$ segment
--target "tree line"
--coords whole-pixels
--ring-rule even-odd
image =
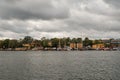
[[[73,38],[71,39],[70,37],[64,38],[53,38],[49,39],[45,37],[42,37],[40,40],[34,39],[30,36],[26,36],[22,39],[18,39],[20,40],[12,39],[13,40],[8,39],[2,40],[0,42],[0,48],[4,49],[9,48],[14,48],[12,49],[17,48],[23,47],[23,44],[29,44],[33,43],[36,45],[33,47],[40,47],[40,46],[44,48],[49,47],[54,47],[58,48],[56,47],[61,46],[63,49],[65,46],[69,46],[71,42],[72,43],[82,43],[84,47],[85,46],[93,46],[91,45],[96,44],[102,43],[102,40],[95,40],[93,44],[93,41],[94,40],[90,40],[90,39],[86,37],[83,41],[82,38]]]

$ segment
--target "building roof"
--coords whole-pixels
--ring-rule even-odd
[[[120,44],[120,39],[115,39],[117,40],[112,40],[111,43],[118,44]]]

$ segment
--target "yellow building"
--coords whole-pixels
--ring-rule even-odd
[[[98,49],[103,48],[106,46],[103,44],[96,44],[92,45],[93,50],[94,49]]]
[[[82,43],[70,43],[70,48],[73,49],[77,49],[75,48],[79,49],[83,48],[83,47]]]
[[[50,40],[48,43],[48,46],[52,46],[52,42]]]
[[[25,51],[27,49],[25,48],[15,48],[15,51]]]
[[[82,49],[83,48],[83,44],[81,43],[77,43],[77,47],[78,49]]]
[[[25,48],[30,49],[31,48],[31,44],[23,44],[23,45]]]
[[[76,43],[70,43],[70,47],[71,49],[75,49],[77,47]]]

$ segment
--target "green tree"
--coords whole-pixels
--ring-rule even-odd
[[[92,40],[89,40],[89,38],[87,36],[83,42],[83,46],[85,47],[90,46],[92,46]]]
[[[41,39],[41,44],[45,50],[46,46],[47,48],[48,46],[49,39],[47,39],[44,37],[42,38]]]
[[[9,42],[10,40],[9,39],[5,39],[3,42],[3,47],[4,49],[9,48]]]
[[[17,42],[17,47],[19,48],[23,47],[23,39],[19,39]]]
[[[71,41],[70,37],[67,37],[66,40],[66,45],[69,46]]]
[[[25,36],[22,42],[24,44],[28,44],[32,43],[33,39],[33,38],[29,36]]]
[[[42,41],[40,40],[34,40],[35,46],[36,47],[40,47],[42,43]]]
[[[57,38],[53,38],[51,39],[52,45],[52,47],[56,47],[56,51],[57,50],[59,43],[59,39]]]
[[[0,44],[0,48],[3,48],[3,41],[1,39]]]
[[[98,40],[94,40],[93,44],[99,44],[101,42]]]
[[[18,44],[17,40],[10,40],[9,43],[9,48],[16,48]]]
[[[77,38],[77,43],[82,43],[82,38]]]
[[[63,48],[67,46],[67,38],[63,38],[59,39],[60,41],[61,47]]]
[[[77,39],[76,38],[72,38],[71,42],[73,43],[77,43]]]

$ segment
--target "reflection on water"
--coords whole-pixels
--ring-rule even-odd
[[[79,52],[81,51],[56,52],[55,51],[51,52],[43,52],[40,51],[36,52],[0,52],[0,80],[119,80],[120,78],[120,61],[120,52],[115,52],[93,51],[87,51]]]

